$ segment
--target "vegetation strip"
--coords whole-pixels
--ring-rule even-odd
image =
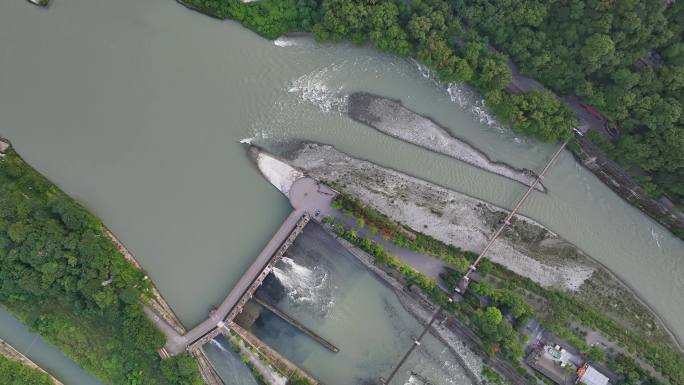
[[[442,82],[467,82],[478,90],[497,117],[516,131],[548,141],[561,141],[571,137],[573,128],[578,126],[576,113],[601,122],[599,126],[589,124],[591,129],[618,133],[606,146],[607,153],[617,160],[644,188],[652,197],[637,200],[637,206],[680,237],[684,237],[684,151],[684,63],[684,5],[680,2],[638,0],[627,4],[598,7],[588,0],[578,1],[574,9],[564,2],[539,3],[535,0],[422,0],[407,2],[396,0],[366,1],[340,0],[266,0],[244,3],[239,0],[177,0],[188,7],[219,19],[234,19],[263,36],[272,39],[291,32],[312,32],[317,40],[337,42],[344,40],[357,44],[372,44],[383,52],[414,57],[436,73]],[[563,94],[574,93],[593,105],[578,103],[575,98],[565,98],[563,102],[552,92],[541,86],[520,87],[518,83],[535,83],[513,74],[508,58],[487,43],[487,37],[510,54],[526,74],[540,78],[553,90]],[[624,199],[634,204],[635,198],[616,189]],[[570,149],[576,151],[578,146],[571,142]],[[601,115],[592,105],[606,113]],[[610,174],[610,168],[600,170]]]
[[[141,303],[151,297],[151,286],[144,274],[123,257],[109,238],[103,225],[99,220],[27,164],[10,148],[0,160],[0,282],[0,302],[14,315],[100,380],[112,384],[201,384],[195,361],[187,354],[162,362],[156,351],[164,345],[165,339],[145,316]]]
[[[40,367],[13,347],[0,338],[0,378],[4,380],[6,384],[15,384],[19,385],[23,384],[32,385],[63,385],[60,381]]]
[[[593,360],[606,363],[609,367],[625,376],[625,384],[660,384],[634,357],[642,359],[669,380],[671,384],[684,384],[684,356],[670,346],[654,342],[648,337],[631,332],[607,316],[605,312],[579,300],[570,293],[543,287],[529,279],[520,276],[497,264],[489,262],[481,265],[479,272],[489,276],[487,280],[473,285],[472,290],[476,295],[491,299],[491,304],[483,308],[475,301],[476,297],[467,297],[465,302],[449,303],[445,294],[434,279],[427,277],[385,250],[380,244],[368,238],[359,238],[357,228],[348,228],[339,222],[334,225],[334,232],[373,256],[378,264],[387,266],[400,272],[409,283],[419,286],[433,302],[444,307],[477,333],[490,354],[501,355],[523,370],[519,361],[523,354],[523,340],[518,331],[533,317],[537,317],[545,328],[571,343],[584,352]],[[452,288],[476,256],[474,252],[466,252],[414,231],[394,222],[378,211],[345,194],[341,194],[334,202],[334,207],[360,219],[357,224],[362,227],[366,225],[382,230],[383,234],[398,246],[410,248],[442,259],[452,264],[455,272],[444,274],[445,283]],[[606,351],[588,345],[586,341],[586,329],[599,331],[618,346],[625,346],[627,354],[610,349]],[[412,231],[416,237],[406,237],[406,231]],[[327,217],[324,221],[332,225],[333,219]],[[504,320],[504,314],[510,317],[511,322]]]

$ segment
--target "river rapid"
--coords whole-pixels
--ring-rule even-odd
[[[553,151],[553,147],[516,136],[489,117],[478,98],[463,87],[437,85],[412,61],[385,55],[364,46],[317,44],[307,37],[265,40],[234,22],[222,22],[190,11],[171,0],[57,0],[46,10],[22,1],[0,0],[0,135],[11,139],[22,157],[95,212],[132,251],[188,328],[205,318],[211,305],[219,303],[289,212],[287,200],[260,176],[239,141],[248,138],[268,148],[297,138],[328,143],[349,154],[387,166],[504,207],[511,207],[523,190],[522,185],[387,136],[349,119],[344,113],[347,93],[365,91],[401,100],[407,108],[430,117],[492,158],[518,167],[539,170]],[[679,338],[684,339],[684,244],[639,211],[626,204],[565,152],[545,180],[548,194],[534,192],[521,211],[571,241],[614,272],[655,309]],[[0,327],[9,334],[17,327],[3,321]]]

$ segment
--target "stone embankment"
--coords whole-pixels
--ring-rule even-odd
[[[327,349],[335,353],[339,353],[339,349],[333,344],[297,320],[291,317],[275,306],[255,295],[252,299],[257,303],[289,324],[301,332],[305,334],[320,344]]]
[[[177,331],[181,335],[185,334],[186,330],[178,318],[154,284],[150,282],[151,289],[150,296],[146,299],[146,303],[156,314],[162,318]],[[132,254],[118,238],[114,235],[112,231],[107,228],[105,228],[106,233],[121,254],[139,270],[143,271],[141,266]],[[149,279],[146,275],[144,279]]]
[[[576,135],[575,140],[578,146],[573,153],[580,162],[617,194],[670,230],[673,234],[684,239],[684,214],[675,207],[672,203],[665,199],[655,200],[645,192],[641,186],[628,175],[622,167],[607,157],[601,149],[584,136]]]
[[[285,155],[292,166],[303,171],[312,177],[342,189],[396,221],[441,241],[471,251],[481,250],[498,225],[508,214],[507,210],[480,200],[369,162],[353,158],[327,145],[304,143]],[[607,269],[536,221],[516,214],[510,226],[494,244],[490,252],[491,259],[518,274],[529,278],[543,286],[564,289],[571,292],[583,301],[602,311],[635,333],[679,348],[678,343],[662,320],[626,285]]]
[[[65,385],[58,380],[53,376],[49,373],[40,367],[27,357],[10,345],[1,339],[0,340],[0,355],[14,361],[19,362],[24,365],[44,373],[48,375],[55,385]]]
[[[374,258],[344,239],[338,237],[327,224],[322,227],[369,270],[386,286],[394,291],[403,307],[423,325],[427,324],[436,309],[434,305],[424,300],[418,300],[415,295],[405,290],[406,283],[400,281],[392,274],[374,263]],[[476,354],[466,345],[461,337],[444,328],[442,323],[435,323],[431,330],[431,334],[440,340],[444,345],[448,347],[468,376],[474,384],[482,384],[482,379],[480,375],[483,363],[482,358]]]
[[[455,245],[466,250],[480,250],[484,247],[500,221],[508,214],[507,210],[477,199],[363,160],[352,158],[330,146],[307,143],[287,155],[293,166],[306,171],[311,176],[334,186],[338,186],[367,204],[376,208],[392,219],[446,243]],[[517,214],[505,235],[493,244],[491,255],[492,260],[519,274],[530,278],[544,286],[578,290],[592,274],[596,266],[577,255],[566,256],[565,248],[570,246],[536,221]],[[556,240],[552,247],[546,247],[551,241],[541,245],[541,241],[548,239]],[[547,260],[541,261],[536,258],[542,252]],[[561,254],[561,250],[563,255],[553,260],[548,255]]]
[[[290,378],[295,375],[297,375],[313,385],[317,385],[321,383],[312,376],[304,371],[279,353],[266,344],[254,335],[234,322],[230,322],[228,325],[229,329],[234,332],[253,349],[266,358],[273,367],[286,378]],[[233,338],[235,337],[228,333],[227,338]]]
[[[145,312],[156,325],[154,317],[160,317],[177,332],[181,335],[185,334],[186,330],[170,306],[162,296],[158,289],[150,281],[151,290],[145,300]],[[191,353],[196,359],[201,377],[206,385],[225,385],[213,367],[203,350],[199,349],[194,349]],[[132,254],[118,238],[109,229],[105,228],[106,233],[112,242],[122,255],[139,270],[143,270],[141,266]],[[145,279],[150,279],[146,275]]]
[[[394,100],[366,93],[352,93],[348,99],[348,113],[351,118],[391,136],[441,154],[446,155],[484,170],[507,178],[528,186],[533,184],[537,176],[533,171],[525,169],[518,169],[505,163],[491,160],[487,155],[464,140],[453,136],[449,131],[430,118],[418,114],[408,109],[398,100]],[[534,188],[545,193],[545,187],[539,184]]]

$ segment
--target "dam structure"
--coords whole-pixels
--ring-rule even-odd
[[[311,178],[298,174],[287,191],[287,195],[293,210],[278,229],[261,252],[218,307],[211,311],[207,319],[184,334],[180,333],[150,309],[146,309],[150,317],[160,330],[165,334],[167,341],[159,353],[163,359],[179,354],[185,351],[193,352],[198,350],[204,344],[221,334],[227,334],[234,325],[233,321],[237,315],[241,313],[245,305],[252,297],[276,264],[303,231],[307,223],[312,219],[317,219],[321,212],[329,210],[332,200],[337,194],[333,190]]]

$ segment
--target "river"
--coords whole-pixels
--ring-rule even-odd
[[[274,267],[274,278],[279,284],[267,282],[257,294],[272,293],[276,306],[340,348],[338,353],[330,352],[317,342],[299,332],[270,312],[263,313],[253,326],[253,332],[261,339],[327,385],[377,384],[380,376],[387,378],[423,328],[409,312],[405,310],[392,290],[384,285],[361,263],[316,223],[310,223],[281,261]],[[400,369],[391,385],[407,384],[412,370],[435,385],[468,385],[472,384],[449,350],[436,339],[429,337]]]
[[[286,199],[260,176],[238,141],[247,137],[268,145],[293,139],[308,139],[332,144],[347,152],[509,208],[524,187],[475,168],[388,137],[350,120],[336,109],[344,100],[338,95],[356,91],[366,91],[403,100],[410,109],[430,116],[492,157],[518,166],[539,170],[553,150],[551,146],[520,138],[493,122],[466,91],[453,88],[451,94],[424,77],[413,62],[381,54],[370,48],[315,43],[308,38],[265,40],[233,22],[221,22],[190,11],[170,0],[56,0],[45,10],[23,1],[0,0],[0,136],[9,137],[25,159],[96,213],[131,249],[188,328],[205,318],[211,305],[219,303],[290,210]],[[544,181],[549,194],[534,193],[522,210],[575,244],[616,273],[663,317],[681,340],[684,333],[684,244],[642,213],[628,205],[565,153]]]

